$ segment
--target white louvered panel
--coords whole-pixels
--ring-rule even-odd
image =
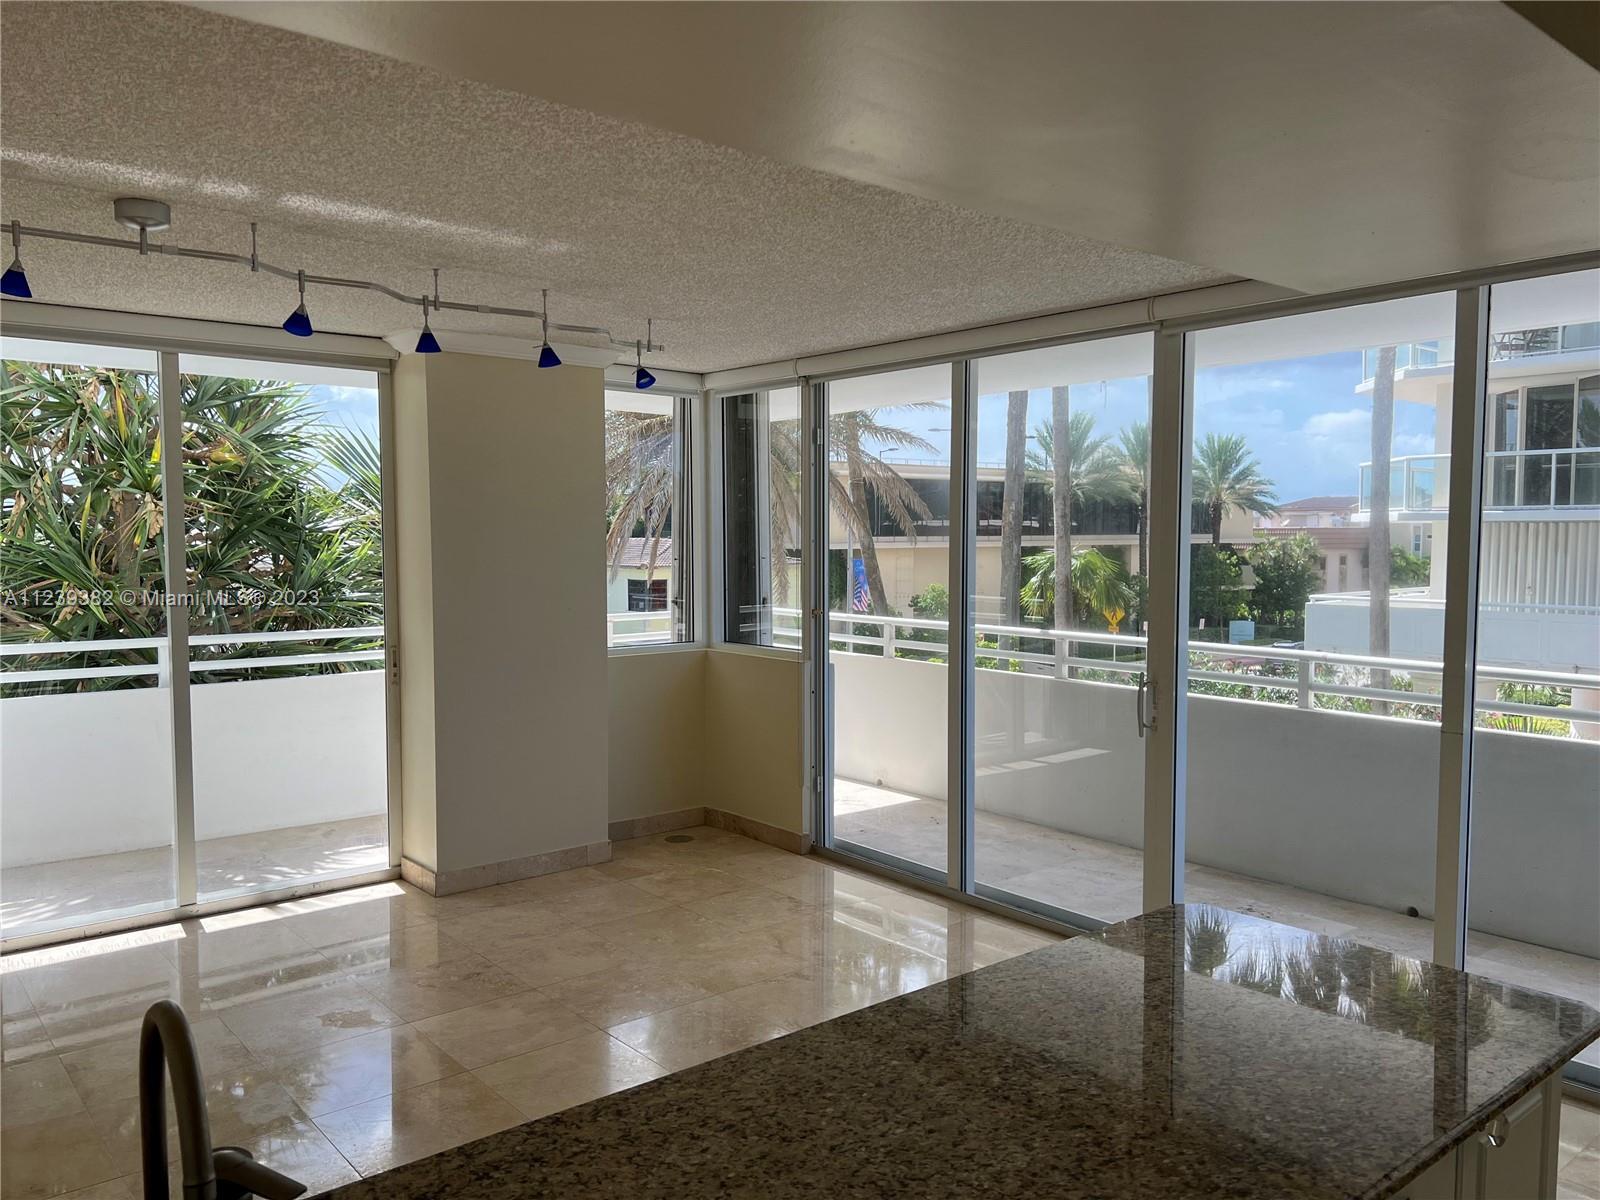
[[[1495,604],[1527,604],[1592,607],[1600,605],[1600,521],[1489,522],[1485,525],[1480,601]]]

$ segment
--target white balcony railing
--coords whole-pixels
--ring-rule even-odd
[[[1600,322],[1581,322],[1490,334],[1489,360],[1494,362],[1600,348]],[[1396,345],[1395,369],[1400,370],[1452,365],[1455,346],[1453,337]],[[1376,347],[1363,350],[1363,382],[1370,382],[1375,374],[1378,351]]]
[[[147,663],[27,669],[0,669],[0,686],[24,684],[68,682],[131,677],[154,677],[163,685],[170,677],[169,651],[165,637],[65,641],[0,642],[0,661],[13,658],[76,655],[108,655],[137,650],[154,651],[154,662]],[[216,658],[190,658],[190,673],[213,673],[266,668],[383,662],[383,647],[370,645],[356,650],[330,650],[295,654]],[[338,641],[381,642],[385,631],[382,625],[305,630],[189,635],[189,647],[235,646]]]
[[[1487,452],[1484,506],[1497,509],[1561,509],[1600,505],[1600,447]],[[1440,515],[1448,511],[1449,454],[1398,456],[1391,459],[1390,511]],[[1371,513],[1372,464],[1366,461],[1359,466],[1358,491],[1359,513]]]
[[[1238,690],[1236,698],[1309,709],[1351,708],[1354,702],[1387,702],[1390,716],[1411,720],[1438,720],[1443,698],[1436,690],[1443,668],[1438,660],[1385,657],[1277,646],[1264,647],[1191,640],[1188,644],[1191,692]],[[1145,670],[1145,638],[1135,635],[976,624],[976,658],[998,670],[1015,670],[1059,678],[1134,685]],[[1493,686],[1494,696],[1479,695],[1476,707],[1478,721],[1515,728],[1518,722],[1502,718],[1567,722],[1572,731],[1600,735],[1600,709],[1574,704],[1571,689],[1600,691],[1600,675],[1480,664],[1475,675],[1480,684]],[[948,652],[948,624],[944,620],[832,612],[828,639],[836,651],[910,660],[943,659]],[[774,644],[799,647],[800,642],[798,609],[774,609]],[[1548,697],[1547,703],[1498,696],[1504,683],[1522,695]],[[1388,687],[1373,682],[1388,673]]]

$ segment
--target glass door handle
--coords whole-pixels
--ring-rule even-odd
[[[1149,681],[1146,673],[1140,672],[1138,676],[1136,699],[1136,719],[1138,736],[1142,739],[1148,730],[1153,729],[1153,721],[1147,721],[1145,717],[1146,707],[1146,698],[1149,688]]]

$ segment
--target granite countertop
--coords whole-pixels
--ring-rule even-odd
[[[327,1194],[340,1200],[521,1200],[525,1197],[1019,1196],[1212,1198],[1387,1197],[1600,1035],[1600,1014],[1586,1005],[1220,909],[1190,905],[1164,909],[991,966],[633,1089],[511,1129]]]

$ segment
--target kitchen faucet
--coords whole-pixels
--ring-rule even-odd
[[[153,1003],[144,1016],[139,1047],[139,1111],[144,1200],[168,1200],[167,1145],[165,1119],[165,1077],[170,1070],[178,1126],[184,1200],[243,1200],[254,1195],[267,1200],[293,1200],[306,1191],[306,1186],[254,1160],[248,1151],[238,1147],[212,1147],[207,1106],[192,1029],[180,1006],[168,999]]]

